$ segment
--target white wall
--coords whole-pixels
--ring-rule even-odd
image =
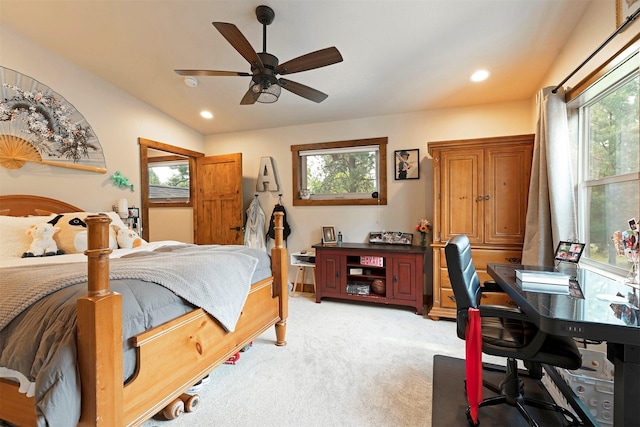
[[[91,74],[86,72],[39,45],[35,44],[5,26],[0,26],[0,65],[33,78],[52,89],[73,105],[85,118],[96,134],[103,149],[107,168],[107,174],[101,174],[29,163],[19,169],[11,170],[0,168],[0,194],[35,194],[62,200],[90,211],[107,210],[121,198],[126,198],[130,205],[140,206],[140,182],[138,144],[138,136],[203,152],[204,136],[179,123],[153,108]],[[109,177],[119,170],[134,186],[134,192],[114,186]]]
[[[563,48],[553,65],[543,80],[541,87],[556,86],[576,68],[606,40],[616,29],[615,2],[607,0],[593,0],[567,44]],[[640,19],[636,19],[625,31],[619,34],[566,83],[565,87],[573,87],[591,72],[597,65],[601,64],[619,50],[635,36],[640,33]]]

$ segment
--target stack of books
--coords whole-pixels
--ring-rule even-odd
[[[527,270],[516,270],[516,284],[524,291],[542,292],[546,293],[565,294],[569,294],[570,290],[569,286],[570,280],[570,276],[562,273],[549,271]]]

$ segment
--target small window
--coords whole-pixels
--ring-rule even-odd
[[[150,203],[188,203],[190,200],[190,176],[189,159],[181,156],[148,157],[149,191],[148,195]]]
[[[294,205],[386,205],[386,152],[387,138],[368,139],[292,146]]]

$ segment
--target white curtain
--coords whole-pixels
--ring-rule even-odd
[[[257,197],[254,197],[254,199],[247,210],[247,219],[245,227],[244,244],[246,246],[263,250],[266,252],[266,240],[264,226],[265,228],[265,214],[261,207]]]
[[[577,228],[576,209],[566,106],[564,99],[564,92],[561,88],[556,94],[552,93],[552,87],[541,89],[537,96],[538,119],[535,138],[523,252],[522,263],[526,265],[553,265],[555,248],[560,240],[572,240],[577,238]]]

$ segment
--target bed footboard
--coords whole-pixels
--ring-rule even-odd
[[[200,308],[134,337],[134,344],[138,352],[138,366],[134,378],[122,387],[122,350],[121,305],[120,296],[109,290],[108,258],[109,250],[102,249],[108,246],[108,217],[98,216],[87,219],[89,231],[89,294],[78,302],[78,342],[82,390],[82,406],[81,425],[109,426],[120,425],[138,425],[159,412],[192,385],[275,324],[277,346],[286,346],[286,321],[288,314],[288,256],[283,244],[283,213],[276,213],[275,223],[276,243],[271,252],[272,276],[252,286],[234,332],[228,334],[217,321]]]

